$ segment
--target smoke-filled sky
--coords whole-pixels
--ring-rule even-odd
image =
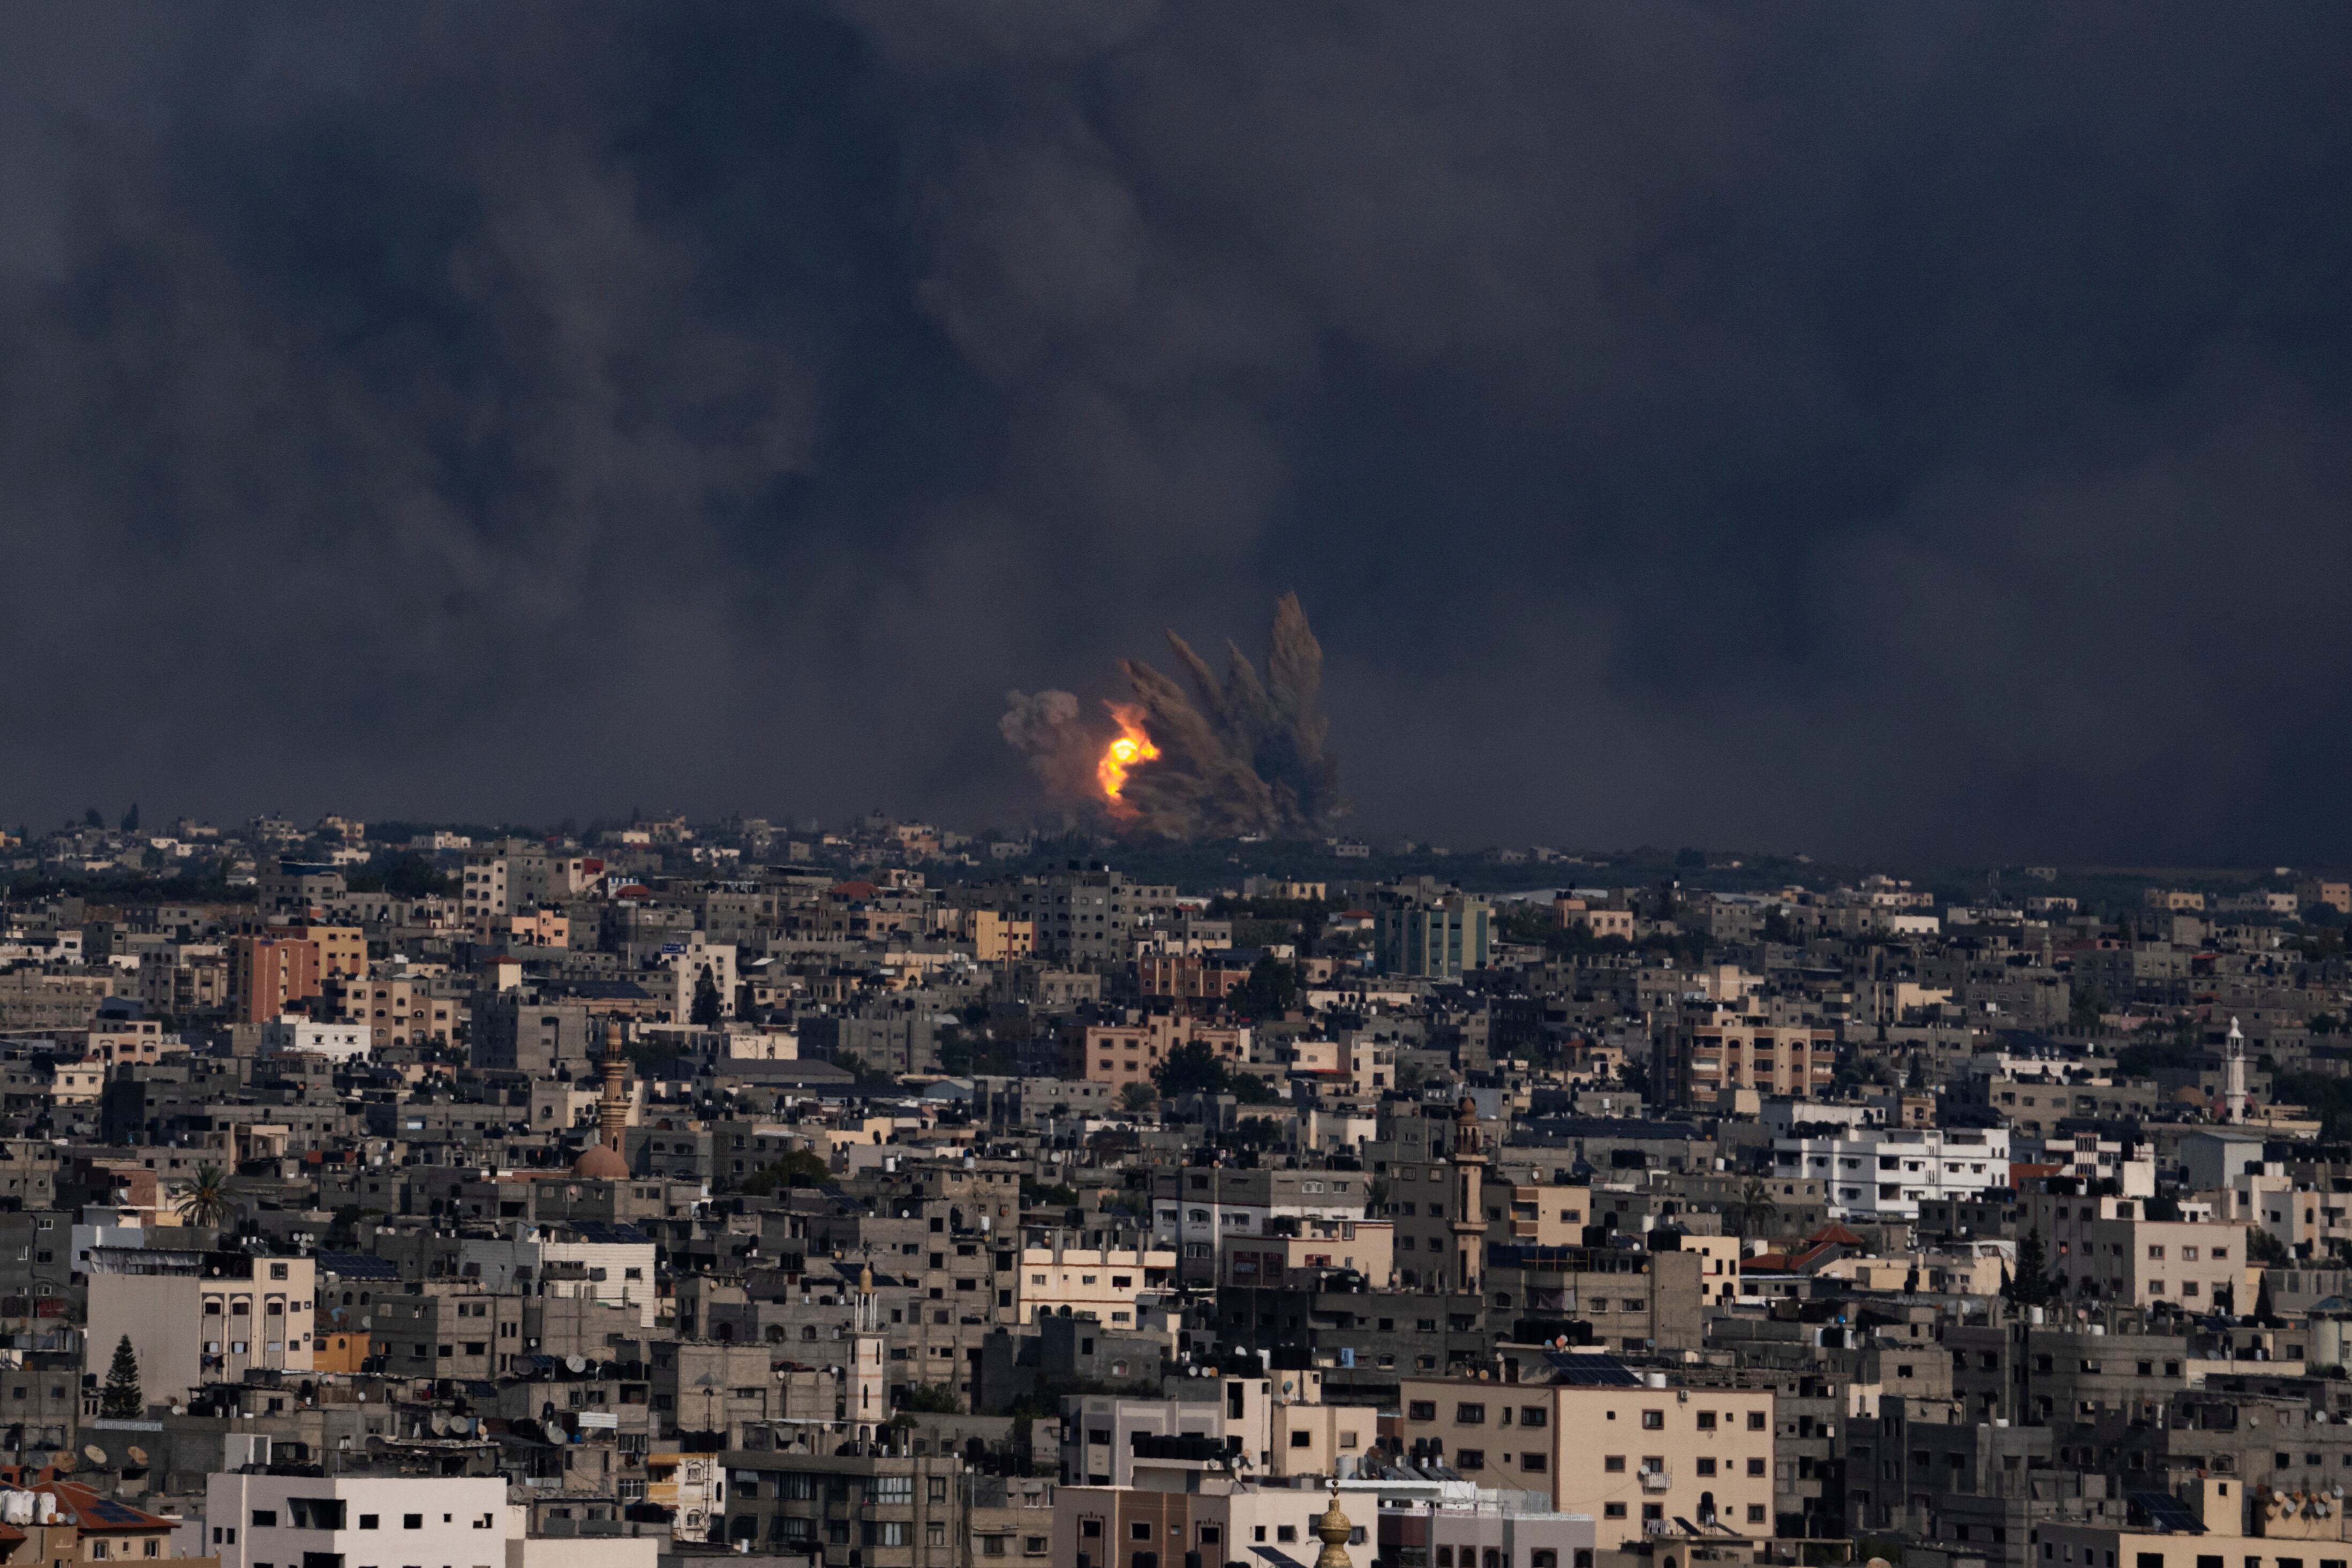
[[[1739,845],[1838,855],[2257,861],[2352,858],[2352,13],[2335,5],[1157,5],[1141,0],[725,5],[116,6],[75,0],[0,19],[0,818],[41,824],[84,806],[541,819],[654,807],[832,816],[872,805],[976,826],[1032,810],[1033,780],[996,731],[1008,689],[1120,695],[1116,657],[1255,637],[1275,595],[1297,589],[1324,645],[1331,735],[1364,826],[1451,840]]]

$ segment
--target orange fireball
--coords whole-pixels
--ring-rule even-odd
[[[1161,753],[1141,725],[1138,710],[1114,704],[1110,710],[1122,733],[1108,743],[1097,764],[1097,777],[1107,808],[1115,816],[1132,816],[1135,808],[1121,798],[1132,766],[1157,759]]]

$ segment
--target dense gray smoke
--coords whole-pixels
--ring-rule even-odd
[[[1060,802],[1086,799],[1093,790],[1098,745],[1088,738],[1079,720],[1080,703],[1073,694],[1052,689],[1031,695],[1016,689],[1007,693],[1007,710],[999,721],[999,729],[1007,743],[1024,753],[1049,796]]]
[[[1105,704],[1110,723],[1090,726],[1080,720],[1077,700],[1065,692],[1012,693],[1000,729],[1060,803],[1090,802],[1118,832],[1178,839],[1319,833],[1346,813],[1319,700],[1322,655],[1295,593],[1278,602],[1269,636],[1265,676],[1230,642],[1222,677],[1172,630],[1167,637],[1192,690],[1139,660],[1120,661],[1135,700]]]

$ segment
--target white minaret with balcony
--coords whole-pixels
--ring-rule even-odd
[[[2230,1124],[2242,1123],[2245,1119],[2247,1090],[2245,1041],[2238,1019],[2232,1016],[2224,1050],[2223,1077],[2224,1109],[2222,1120]]]

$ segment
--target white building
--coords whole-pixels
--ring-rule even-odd
[[[320,1560],[372,1568],[415,1564],[422,1568],[504,1568],[509,1531],[505,1482],[500,1479],[303,1477],[255,1474],[215,1474],[208,1479],[205,1516],[208,1550],[218,1555],[222,1568],[256,1568],[257,1563],[294,1564]]]
[[[646,1327],[654,1323],[658,1305],[653,1239],[632,1226],[581,1221],[575,1224],[538,1226],[518,1224],[511,1239],[465,1239],[459,1246],[460,1274],[489,1292],[563,1297],[588,1296],[604,1303],[635,1307]]]
[[[1858,1129],[1833,1137],[1779,1139],[1774,1144],[1775,1175],[1782,1179],[1806,1178],[1822,1182],[1832,1215],[1843,1220],[1916,1220],[1921,1201],[1969,1194],[2008,1186],[2010,1180],[2010,1133],[2002,1128],[1963,1131]]]
[[[289,1016],[263,1023],[261,1033],[262,1054],[302,1053],[320,1056],[340,1063],[364,1058],[372,1048],[371,1032],[367,1023],[318,1021],[298,1016]]]
[[[658,1537],[528,1538],[526,1509],[508,1503],[505,1482],[496,1478],[322,1477],[223,1473],[209,1476],[204,1518],[192,1523],[203,1541],[197,1555],[216,1555],[221,1568],[298,1568],[305,1563],[333,1563],[365,1568],[656,1568]]]

